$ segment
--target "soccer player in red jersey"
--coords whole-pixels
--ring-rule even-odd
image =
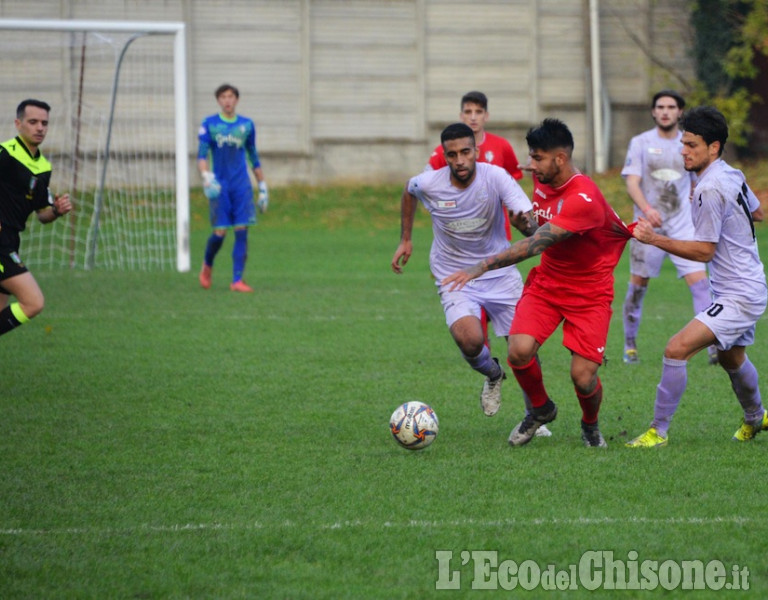
[[[591,179],[580,173],[572,163],[573,137],[567,126],[557,119],[545,119],[540,125],[529,130],[526,138],[529,148],[529,165],[525,168],[532,172],[535,184],[532,202],[539,227],[533,235],[516,242],[503,252],[485,259],[470,269],[457,271],[441,282],[459,288],[486,271],[517,263],[534,256],[541,255],[540,265],[531,269],[515,314],[509,336],[508,362],[524,392],[530,397],[534,409],[510,432],[509,443],[514,446],[526,444],[533,438],[538,428],[556,419],[557,407],[545,390],[541,369],[535,357],[539,348],[563,322],[563,344],[572,354],[571,377],[582,411],[582,440],[587,447],[603,447],[607,445],[598,427],[598,415],[603,393],[598,370],[603,361],[614,293],[614,269],[631,234]]]

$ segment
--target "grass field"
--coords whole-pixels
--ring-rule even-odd
[[[626,256],[616,271],[617,301],[602,380],[606,392],[600,422],[609,449],[583,449],[579,437],[579,409],[568,376],[569,358],[558,331],[540,353],[548,390],[561,408],[552,436],[513,450],[505,441],[521,414],[521,400],[513,378],[505,383],[503,408],[494,419],[483,416],[477,399],[483,380],[463,363],[447,332],[426,264],[431,233],[420,211],[414,257],[399,278],[388,265],[398,240],[399,185],[332,189],[288,188],[273,190],[272,208],[252,235],[246,279],[259,290],[253,296],[228,292],[231,238],[217,261],[212,290],[200,290],[195,273],[35,272],[48,300],[44,313],[0,342],[3,369],[0,411],[0,598],[229,598],[310,599],[510,597],[511,591],[472,590],[484,580],[468,551],[497,552],[498,560],[574,573],[590,551],[611,551],[616,561],[721,561],[728,585],[745,566],[752,596],[768,597],[767,521],[764,483],[768,437],[741,446],[730,441],[741,416],[726,375],[699,355],[689,365],[689,387],[672,427],[669,447],[654,451],[631,451],[622,445],[649,425],[664,342],[691,317],[690,295],[669,269],[649,289],[639,343],[640,365],[622,365],[620,304],[627,282]],[[394,444],[386,423],[397,404],[410,399],[429,402],[440,416],[441,434],[429,449],[411,453]],[[585,590],[582,578],[576,590],[530,592],[530,597],[645,597],[646,591]],[[208,231],[199,193],[194,205],[193,264],[198,265]],[[766,378],[768,355],[764,320],[750,356]],[[600,183],[626,217],[626,202],[615,172]],[[719,597],[725,590],[654,590],[665,597]],[[758,225],[763,257],[768,257],[768,231]],[[501,342],[494,343],[495,355],[504,356]]]

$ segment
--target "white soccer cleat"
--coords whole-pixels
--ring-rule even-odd
[[[533,408],[532,412],[526,414],[524,418],[511,432],[508,440],[510,445],[515,446],[521,446],[530,442],[541,427],[555,420],[557,416],[557,406],[549,399],[544,406],[537,408]]]
[[[497,379],[493,380],[486,378],[481,393],[481,406],[486,416],[494,416],[499,410],[501,402],[501,389],[503,380],[506,379],[506,374],[496,358],[493,359],[499,367],[501,371],[501,375]]]

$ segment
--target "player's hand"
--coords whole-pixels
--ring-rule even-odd
[[[214,173],[210,171],[203,171],[201,174],[203,181],[203,190],[205,195],[208,199],[212,200],[218,197],[221,191],[221,186],[215,177]]]
[[[655,234],[654,230],[649,221],[640,217],[632,230],[633,237],[644,243],[649,243]]]
[[[521,211],[517,212],[509,211],[509,219],[512,226],[519,230],[523,230],[527,228],[528,223],[527,221],[526,214]]]
[[[538,226],[531,212],[526,212],[520,211],[516,213],[509,211],[509,217],[511,225],[513,226],[527,237],[535,233]]]
[[[645,219],[649,222],[652,227],[660,227],[662,224],[662,220],[661,215],[656,209],[649,205],[645,211],[644,210]]]
[[[484,272],[480,264],[464,270],[460,270],[453,273],[442,280],[440,285],[450,285],[449,291],[459,290],[463,288],[468,282],[482,274]]]
[[[395,253],[391,262],[391,267],[394,272],[401,275],[403,271],[402,267],[406,265],[412,253],[412,241],[401,241]]]
[[[261,181],[258,183],[259,195],[258,193],[257,207],[260,213],[266,213],[268,209],[269,203],[269,198],[268,189],[267,185],[265,181]]]
[[[69,194],[62,194],[64,195],[55,196],[54,204],[55,210],[58,215],[63,215],[68,213],[72,211],[73,206],[71,202]]]

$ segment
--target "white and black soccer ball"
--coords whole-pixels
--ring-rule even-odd
[[[435,439],[439,430],[439,420],[434,410],[427,404],[417,401],[410,401],[403,404],[396,409],[390,419],[390,430],[394,438],[402,447],[412,450],[421,449],[430,445]]]

